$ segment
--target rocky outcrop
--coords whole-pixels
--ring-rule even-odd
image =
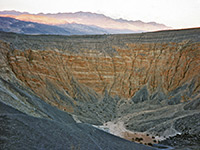
[[[190,116],[192,115],[187,116],[177,120],[175,123],[176,130],[178,130],[182,132],[182,134],[177,135],[173,137],[168,138],[165,140],[161,142],[161,143],[173,146],[174,147],[179,149],[183,149],[186,147],[192,149],[199,149],[200,145],[200,130],[199,123],[200,121],[199,116],[200,114],[198,112],[197,114]]]
[[[109,121],[115,124],[122,122],[127,132],[132,131],[126,134],[130,136],[134,131],[151,134],[151,136],[157,135],[157,138],[161,139],[183,133],[179,128],[178,122],[186,123],[189,118],[199,113],[200,73],[200,41],[199,37],[200,29],[189,29],[191,30],[169,31],[129,35],[110,35],[78,36],[31,36],[0,32],[0,51],[1,55],[0,74],[0,90],[1,94],[0,101],[32,116],[54,120],[57,113],[61,121],[64,114],[70,113],[76,121],[86,123],[98,125],[102,125]],[[197,121],[191,126],[197,126]],[[127,139],[132,139],[132,137],[127,137]],[[60,113],[60,110],[66,112]]]
[[[149,99],[149,96],[159,90],[163,91],[168,97],[170,104],[177,103],[190,100],[192,95],[193,95],[199,91],[200,78],[199,75],[200,70],[199,61],[199,57],[200,53],[199,44],[188,40],[175,43],[170,42],[160,43],[153,42],[149,43],[130,43],[129,41],[120,46],[113,43],[107,43],[108,48],[104,50],[104,46],[96,50],[94,48],[88,49],[84,48],[84,43],[79,43],[78,52],[67,50],[47,50],[43,51],[30,49],[22,51],[16,49],[9,53],[7,57],[10,66],[17,77],[20,80],[29,87],[42,98],[47,100],[54,105],[57,105],[62,97],[66,97],[66,102],[62,104],[63,108],[69,111],[73,111],[71,107],[74,103],[74,99],[81,101],[95,101],[104,94],[106,89],[111,96],[119,96],[125,98],[133,98],[133,102],[143,101]],[[185,84],[193,80],[193,88],[189,88]],[[90,47],[94,44],[90,42],[88,47]],[[112,51],[108,50],[112,47]],[[70,46],[67,43],[66,47]],[[136,94],[140,89],[142,90]]]
[[[184,108],[186,110],[199,110],[200,108],[200,98],[198,98],[194,100],[185,105]]]

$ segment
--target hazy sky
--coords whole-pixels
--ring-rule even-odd
[[[141,20],[145,22],[155,21],[156,22],[165,24],[174,28],[183,28],[196,27],[200,27],[200,0],[0,0],[0,10],[9,10],[26,11],[32,13],[37,13],[42,12],[47,13],[68,12],[87,11],[91,12],[102,13],[113,18],[122,18],[130,20]]]

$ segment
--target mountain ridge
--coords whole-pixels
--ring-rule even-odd
[[[25,34],[31,34],[33,35],[38,34],[65,35],[75,35],[94,34],[108,34],[108,31],[98,27],[92,26],[83,25],[79,24],[67,24],[58,26],[32,22],[28,21],[23,21],[16,19],[8,17],[0,17],[1,22],[0,23],[0,31],[13,32]]]
[[[33,22],[21,21],[13,18],[5,17],[0,17],[0,30],[2,31],[9,32],[13,32],[27,34],[50,34],[65,35],[69,35],[70,33],[70,32],[62,28],[55,26],[48,25],[44,24],[35,23]]]
[[[89,26],[93,25],[104,29],[105,30],[109,33],[131,33],[140,32],[162,30],[169,29],[171,28],[164,25],[165,24],[161,24],[154,22],[143,22],[139,20],[136,21],[123,19],[114,19],[110,17],[106,16],[102,14],[87,12],[81,12],[83,11],[72,13],[40,13],[36,14],[24,13],[12,11],[0,11],[1,16],[5,16],[7,13],[7,18],[10,14],[10,17],[21,20],[26,21],[34,21],[41,24],[41,20],[37,19],[38,18],[42,16],[45,17],[49,17],[47,18],[42,18],[46,20],[46,24],[48,24],[63,25],[69,23],[75,23]],[[52,20],[52,22],[48,22],[48,20]],[[30,19],[33,18],[32,20]]]

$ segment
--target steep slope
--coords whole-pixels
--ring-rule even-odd
[[[7,58],[9,51],[8,52],[9,45],[1,43],[0,54],[1,52],[0,59],[1,63],[0,68],[0,119],[1,122],[0,127],[0,149],[14,149],[18,150],[25,149],[65,149],[69,150],[74,149],[84,150],[88,149],[106,149],[110,150],[117,149],[130,149],[135,150],[139,149],[144,150],[154,150],[155,148],[144,146],[140,144],[130,142],[102,131],[87,124],[77,124],[74,120],[71,115],[52,106],[46,103],[35,94],[31,89],[24,85],[21,81],[16,78],[8,64]]]
[[[59,122],[52,120],[40,118],[35,118],[31,116],[27,115],[8,106],[0,102],[0,118],[1,122],[0,149],[14,149],[18,150],[23,149],[64,149],[69,150],[74,149],[85,150],[89,149],[100,150],[104,149],[113,150],[121,149],[144,150],[154,150],[154,148],[149,147],[127,141],[109,134],[86,124],[79,124],[64,122],[66,123]]]
[[[104,35],[82,36],[32,36],[0,32],[1,48],[1,77],[9,83],[19,83],[24,88],[29,90],[47,103],[71,114],[76,121],[96,125],[112,133],[114,127],[120,125],[119,131],[115,134],[129,140],[148,144],[146,141],[136,140],[135,133],[147,135],[152,138],[153,144],[159,141],[178,134],[185,134],[185,131],[191,131],[193,135],[197,135],[199,131],[198,125],[199,119],[195,121],[189,119],[196,116],[200,113],[199,107],[200,89],[200,78],[199,74],[200,70],[200,39],[199,37],[200,29],[189,29],[183,30],[124,35]],[[8,104],[16,100],[7,101],[4,96],[1,101]],[[180,124],[184,124],[187,128],[183,130]],[[15,109],[17,105],[12,105]],[[189,125],[187,122],[193,122]]]
[[[173,42],[169,40],[166,44],[165,40],[166,36],[154,43],[155,39],[151,39],[152,34],[140,34],[142,35],[112,36],[100,36],[95,39],[95,36],[88,37],[84,38],[76,36],[71,38],[65,37],[58,38],[57,44],[52,42],[55,40],[46,36],[41,39],[38,37],[25,37],[25,41],[28,38],[33,38],[27,40],[26,49],[32,49],[23,51],[15,49],[8,56],[10,64],[17,77],[28,85],[33,86],[40,92],[39,88],[43,89],[42,85],[47,85],[45,80],[56,81],[55,86],[57,85],[61,86],[75,99],[75,95],[70,92],[71,86],[73,86],[72,79],[73,77],[73,82],[83,86],[89,87],[97,93],[103,95],[106,89],[112,96],[117,95],[124,98],[131,98],[136,104],[139,99],[136,92],[146,86],[144,97],[145,100],[150,94],[155,92],[159,89],[164,94],[171,98],[181,90],[185,90],[190,85],[186,82],[194,82],[192,91],[185,93],[188,98],[199,90],[199,44],[189,39],[184,39],[181,41]],[[24,46],[20,36],[13,36],[14,41],[10,40],[16,47],[20,42],[19,46]],[[39,51],[34,49],[41,45],[49,51]],[[132,40],[140,36],[145,36],[141,40],[136,43]],[[36,40],[45,40],[38,44]],[[165,33],[161,32],[163,37]],[[32,75],[29,77],[30,71]],[[193,30],[189,31],[187,32],[193,32]],[[16,37],[18,39],[15,43]],[[27,76],[29,78],[25,81]],[[144,38],[148,35],[147,39]],[[180,100],[183,98],[177,98]]]

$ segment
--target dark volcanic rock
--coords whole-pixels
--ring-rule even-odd
[[[136,103],[142,102],[148,100],[149,95],[148,92],[147,87],[145,86],[141,89],[133,96],[132,100],[135,104]]]
[[[185,134],[174,136],[175,137],[171,137],[159,143],[163,144],[168,145],[175,147],[176,150],[199,150],[200,148],[200,136],[199,132],[198,134],[193,134],[183,133]]]
[[[120,150],[124,149],[125,150],[153,150],[154,148],[149,147],[135,143],[127,141],[102,131],[89,125],[85,124],[79,124],[75,123],[67,124],[51,120],[39,118],[32,117],[22,113],[10,107],[0,103],[0,108],[2,108],[0,114],[0,122],[1,120],[0,129],[0,149],[13,149],[17,150],[28,149],[63,149],[70,150],[74,149],[83,150]]]
[[[181,150],[182,149],[196,150],[200,149],[200,114],[198,113],[196,114],[195,114],[188,116],[177,119],[174,124],[175,129],[181,133],[182,134],[175,135],[177,136],[170,137],[165,140],[161,142],[162,144],[169,145]]]
[[[168,104],[171,105],[179,104],[181,100],[181,94],[178,94],[173,97],[174,98],[169,99]]]
[[[196,110],[194,109],[199,110],[200,110],[200,98],[198,98],[192,101],[188,102],[189,103],[185,105],[184,108],[186,110]]]
[[[13,84],[8,82],[1,78],[0,79],[0,101],[2,101],[5,99],[7,100],[6,103],[14,107],[15,108],[24,112],[27,114],[34,116],[52,119],[53,120],[65,123],[73,123],[75,122],[72,117],[72,116],[65,112],[60,110],[57,108],[50,105],[46,103],[38,97],[26,89],[19,85]],[[3,107],[5,107],[2,103],[0,107],[1,108],[0,112],[3,111],[9,111]],[[15,110],[13,109],[8,109],[13,111]]]
[[[195,133],[199,134],[200,132],[200,113],[194,113],[196,114],[186,116],[181,118],[177,119],[174,124],[176,130],[182,133],[186,133],[195,134]]]
[[[160,101],[167,99],[167,97],[165,93],[161,90],[159,90],[159,91],[154,93],[150,96],[150,100],[158,102],[162,102]]]

